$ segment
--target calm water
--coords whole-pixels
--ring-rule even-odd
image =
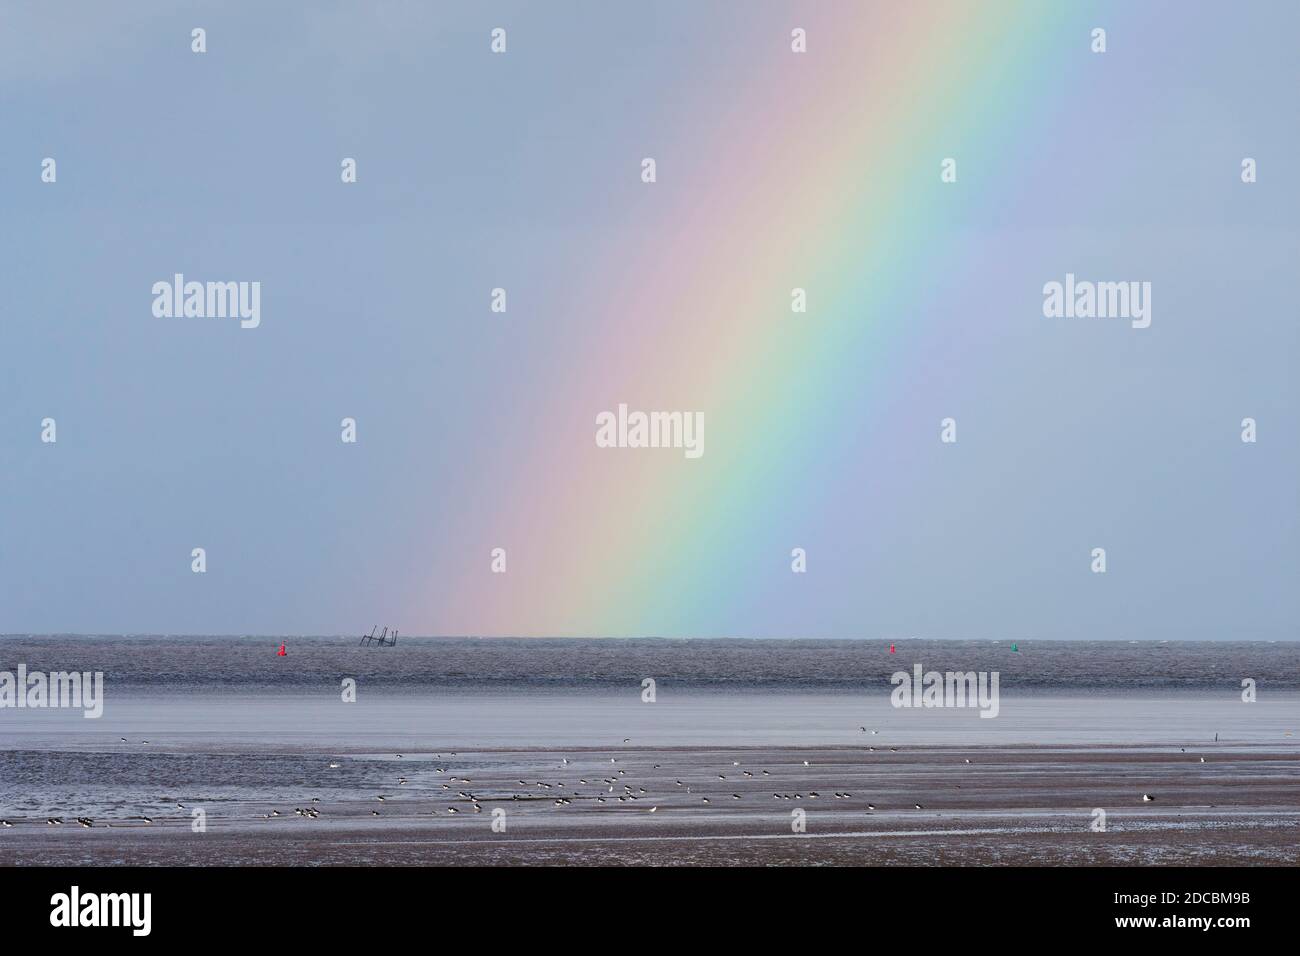
[[[281,638],[11,638],[0,639],[0,669],[103,671],[105,679],[104,715],[89,721],[77,710],[0,710],[0,750],[70,750],[161,748],[307,749],[346,752],[522,747],[601,747],[621,744],[625,737],[652,746],[925,744],[954,745],[1182,743],[1210,739],[1254,745],[1292,744],[1300,725],[1300,643],[1049,643],[937,642],[870,643],[841,641],[401,639],[395,648],[359,647],[352,638],[287,638],[287,657],[275,655]],[[889,674],[918,662],[927,670],[996,671],[1001,676],[997,719],[981,718],[976,708],[898,709],[891,707]],[[1243,677],[1256,680],[1260,700],[1248,706],[1240,700]],[[642,680],[656,680],[656,705],[641,701]],[[343,703],[344,680],[355,680],[357,699]]]

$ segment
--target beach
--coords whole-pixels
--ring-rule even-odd
[[[1245,658],[1264,679],[1257,700],[1244,702],[1235,678],[1160,682],[1159,649],[1125,650],[1124,664],[1153,659],[1150,675],[1057,679],[1080,650],[1031,648],[1033,665],[999,647],[937,646],[870,649],[866,677],[825,665],[840,649],[811,646],[710,647],[707,667],[655,643],[592,650],[594,678],[527,682],[559,653],[563,671],[582,642],[508,653],[488,643],[415,645],[416,651],[355,649],[339,639],[289,642],[293,680],[256,684],[228,680],[261,667],[268,642],[198,642],[181,651],[153,639],[100,643],[42,639],[20,644],[29,666],[48,666],[54,657],[107,670],[102,718],[67,710],[0,710],[0,820],[0,862],[26,864],[258,864],[869,865],[1294,865],[1300,858],[1300,690],[1282,681],[1295,650],[1255,648]],[[921,658],[1003,668],[998,715],[988,720],[975,708],[908,709],[892,706],[887,667]],[[382,667],[419,680],[360,678],[352,702],[342,689],[347,666]],[[660,666],[655,695],[647,701],[641,675],[647,660]],[[627,676],[599,673],[611,656],[629,663]]]

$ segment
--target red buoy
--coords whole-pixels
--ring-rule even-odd
[[[282,642],[277,652],[277,656],[287,656],[286,651],[285,643]]]
[[[890,648],[890,652],[891,654],[895,653],[895,645],[891,643]]]

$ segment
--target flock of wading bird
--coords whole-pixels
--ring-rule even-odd
[[[516,778],[515,782],[522,792],[512,789],[506,794],[498,784],[489,788],[457,789],[447,806],[430,810],[431,815],[447,814],[454,815],[470,809],[475,813],[483,813],[486,804],[529,802],[548,802],[555,808],[570,806],[577,800],[597,805],[631,804],[643,800],[651,805],[646,808],[647,813],[657,813],[663,798],[657,803],[645,786],[636,785],[626,766],[619,768],[619,757],[609,756],[608,775],[597,778],[594,774],[577,778],[577,784],[572,786],[559,779],[553,782]],[[692,805],[696,799],[704,806],[728,798],[739,801],[748,797],[763,797],[766,793],[747,788],[738,793],[726,786],[714,785],[705,793],[698,784],[675,779],[672,790],[663,794],[682,798],[681,805]],[[729,769],[731,777],[725,772],[715,772],[716,780],[737,782],[775,777],[771,770],[760,768],[757,772],[744,768],[739,760],[733,760]],[[449,767],[434,765],[435,774],[448,775],[440,787],[450,798],[452,788],[457,785],[474,786],[473,778],[451,774]],[[816,790],[784,792],[771,791],[772,799],[789,801],[818,800],[824,796]],[[318,818],[319,812],[311,808],[293,808],[294,815]],[[848,791],[833,791],[831,799],[852,800],[855,795]],[[576,772],[568,757],[562,757],[557,770]],[[392,799],[393,794],[377,794],[375,799],[382,804]],[[272,819],[285,815],[274,809],[262,818]],[[406,776],[399,776],[396,782],[400,788],[410,781]],[[867,813],[876,811],[875,803],[864,803]],[[925,810],[921,803],[911,803],[913,810]],[[380,809],[371,809],[371,816],[383,816]],[[651,770],[662,770],[662,764],[654,763]],[[341,765],[332,760],[328,765],[332,769]],[[442,754],[434,754],[434,761],[443,760]],[[899,752],[899,747],[888,747],[889,752]],[[405,759],[403,754],[393,754],[395,759]],[[809,760],[802,760],[803,767],[810,767]],[[623,738],[623,744],[631,744],[631,738]],[[592,763],[605,760],[592,756]]]
[[[736,759],[722,772],[713,772],[722,785],[709,783],[707,791],[701,784],[674,779],[673,788],[653,797],[646,786],[635,785],[626,767],[618,767],[619,757],[610,756],[606,774],[598,778],[593,774],[578,778],[574,787],[559,779],[553,782],[515,778],[522,792],[511,790],[506,794],[500,785],[472,790],[473,779],[452,774],[448,765],[433,765],[434,774],[447,775],[439,788],[450,798],[453,786],[460,786],[446,806],[429,811],[431,815],[458,814],[467,809],[482,814],[485,804],[549,801],[554,808],[570,807],[576,800],[598,805],[649,803],[646,812],[655,813],[672,796],[672,806],[711,805],[715,800],[765,798],[770,788],[758,790],[749,785],[735,790],[733,785],[749,780],[759,781],[776,776],[768,769],[749,770]],[[811,801],[823,799],[823,793],[811,789],[804,791],[770,791],[770,798],[780,801]],[[294,817],[320,819],[319,797],[311,797],[307,806],[292,808]],[[104,824],[109,827],[154,824],[155,817],[139,815]],[[854,801],[854,794],[844,789],[831,792],[830,799]],[[273,809],[260,816],[266,821],[287,816],[280,809]],[[95,819],[83,816],[74,819],[83,828],[95,827]],[[858,799],[867,815],[878,810],[875,803]],[[574,770],[568,757],[563,757],[556,769],[564,771]],[[63,817],[47,817],[46,825],[57,826],[65,824]],[[402,774],[396,781],[398,787],[405,787],[410,779]],[[327,769],[340,769],[343,765],[335,759],[328,762]],[[16,823],[0,818],[0,828],[13,828]],[[911,810],[922,811],[927,808],[919,802],[910,802]],[[375,800],[386,804],[391,794],[377,794]],[[1156,798],[1148,793],[1141,794],[1141,802],[1153,802]],[[371,809],[370,816],[382,816],[380,809]],[[907,811],[907,804],[887,809]],[[177,809],[186,810],[185,803],[174,802]],[[900,747],[881,748],[897,754]],[[443,761],[442,754],[434,754],[433,761]],[[593,764],[606,758],[591,756]],[[170,819],[189,822],[189,816]],[[802,760],[802,767],[810,767],[809,760]],[[631,738],[623,738],[623,745],[631,744]],[[405,759],[403,754],[393,754],[395,759]],[[963,758],[963,764],[971,764],[970,758]],[[651,769],[660,770],[658,762]],[[459,756],[452,751],[448,758]],[[873,745],[866,750],[876,752]]]

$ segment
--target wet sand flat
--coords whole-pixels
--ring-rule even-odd
[[[290,753],[275,753],[277,773],[303,778],[268,782],[266,798],[222,790],[221,779],[249,775],[247,763],[267,756],[253,753],[154,754],[159,761],[202,757],[205,780],[176,781],[157,800],[182,804],[153,812],[151,824],[132,818],[131,807],[102,808],[91,828],[78,826],[69,807],[60,826],[10,811],[13,827],[0,830],[0,862],[24,864],[384,864],[665,864],[985,865],[989,864],[1292,865],[1300,861],[1300,753],[1291,748],[1234,745],[1219,747],[1134,746],[918,747],[716,747],[486,750],[434,753],[346,753],[328,757],[311,749],[296,755],[311,772],[296,772]],[[44,761],[87,759],[86,753],[42,754]],[[192,832],[194,808],[205,813],[206,832]],[[1095,831],[1096,809],[1105,812],[1105,832]],[[294,813],[308,807],[320,813],[315,819]]]

